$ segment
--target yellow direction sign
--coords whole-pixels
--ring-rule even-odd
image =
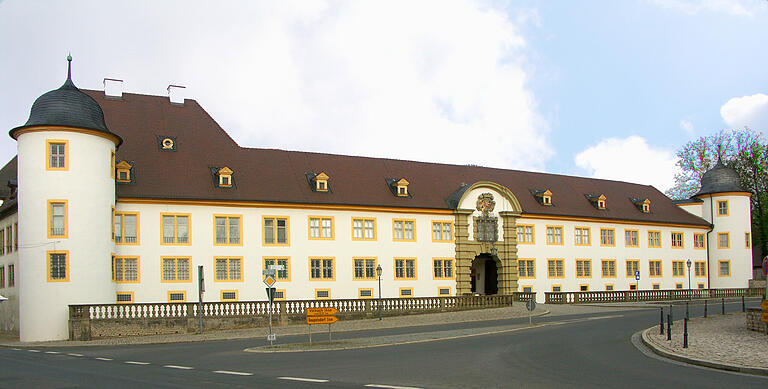
[[[768,313],[764,312],[762,314],[762,321],[768,323]],[[334,318],[335,320],[335,317]]]
[[[309,316],[325,316],[334,315],[338,313],[338,309],[330,307],[325,307],[321,308],[307,308],[306,311],[306,315]]]
[[[768,312],[768,300],[763,300],[761,304],[761,306],[762,310]]]
[[[313,325],[314,324],[330,324],[334,323],[338,321],[338,318],[334,316],[307,316],[306,321],[307,319],[307,324]]]

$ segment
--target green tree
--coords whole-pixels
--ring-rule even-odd
[[[751,200],[752,222],[752,234],[753,245],[760,248],[762,255],[768,254],[768,145],[762,133],[758,133],[748,128],[738,130],[722,131],[716,134],[688,142],[677,153],[678,160],[677,165],[680,169],[675,178],[675,186],[666,192],[667,196],[676,199],[682,199],[689,198],[699,190],[701,178],[705,172],[714,166],[720,157],[726,166],[734,169],[739,175],[743,188],[747,191],[752,192]]]

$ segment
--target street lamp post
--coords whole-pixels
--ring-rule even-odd
[[[691,259],[687,259],[687,263],[686,261],[688,271],[689,291],[689,300],[692,300],[691,281],[691,274],[690,274],[692,262]]]
[[[382,307],[381,282],[382,268],[380,264],[378,264],[376,269],[376,273],[378,278],[379,294],[379,302],[378,307],[379,315],[379,319],[382,320]]]

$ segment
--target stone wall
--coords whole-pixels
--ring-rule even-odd
[[[762,322],[762,310],[759,308],[747,308],[746,315],[746,325],[749,330],[768,333],[768,323]]]

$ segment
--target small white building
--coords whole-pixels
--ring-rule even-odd
[[[206,282],[205,301],[266,300],[261,269],[278,264],[278,299],[360,299],[378,297],[376,268],[381,265],[383,297],[449,296],[473,293],[496,294],[533,290],[541,301],[545,291],[746,287],[751,274],[749,193],[742,190],[736,173],[720,164],[704,176],[702,189],[693,199],[676,204],[653,187],[623,182],[489,168],[239,147],[195,100],[76,89],[69,74],[63,86],[39,97],[32,106],[28,123],[9,131],[18,144],[18,154],[0,172],[0,180],[9,183],[0,212],[0,293],[10,299],[0,305],[1,331],[18,333],[23,341],[66,339],[69,304],[197,301],[196,267],[203,265]]]

